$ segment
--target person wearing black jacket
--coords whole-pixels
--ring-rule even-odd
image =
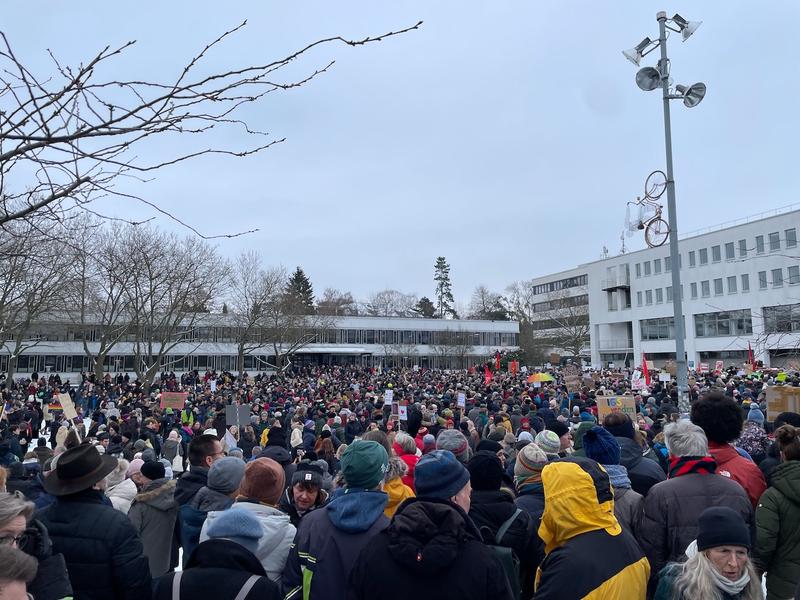
[[[200,489],[207,485],[208,470],[214,461],[224,456],[222,446],[216,435],[204,434],[194,437],[188,446],[188,458],[190,466],[190,470],[182,475],[177,482],[175,492],[175,500],[180,507],[189,504]]]
[[[348,416],[348,421],[345,427],[345,443],[352,444],[356,437],[361,436],[364,432],[362,425],[356,418],[356,414],[352,413]]]

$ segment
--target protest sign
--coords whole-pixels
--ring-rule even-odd
[[[211,392],[216,392],[217,388],[217,381],[213,379],[209,381],[210,389]]]
[[[722,360],[719,360],[715,361],[715,370],[714,368],[715,373],[719,374],[720,373],[724,370],[724,363]]]
[[[226,428],[235,425],[240,428],[250,424],[251,404],[239,405],[232,404],[225,407],[225,412]]]
[[[387,405],[391,406],[393,401],[393,389],[386,389],[384,395],[384,403]]]
[[[591,375],[584,375],[583,380],[583,386],[586,387],[591,390],[595,389],[596,385],[595,382],[595,378]]]
[[[580,391],[582,380],[577,368],[573,365],[568,365],[563,369],[565,383],[569,391]]]
[[[668,372],[663,372],[659,373],[659,381],[662,382],[670,382],[672,377],[672,375]]]
[[[670,359],[666,361],[664,368],[672,377],[677,377],[677,365],[675,361]]]
[[[405,403],[406,402],[399,402],[397,412],[399,420],[404,421],[408,420],[407,419],[407,407]]]
[[[549,362],[554,365],[556,365],[560,364],[561,360],[561,356],[557,353],[551,353]]]
[[[800,412],[800,388],[788,386],[771,386],[766,389],[767,409],[767,420],[774,421],[777,416],[783,412]]]
[[[745,363],[744,366],[744,373],[747,377],[748,376],[752,375],[753,371],[754,371],[752,363]]]
[[[457,398],[457,405],[458,407],[463,409],[466,405],[465,398],[465,393],[463,392],[459,392]]]
[[[69,420],[72,420],[78,417],[74,404],[69,394],[63,393],[58,395],[58,398],[62,408],[64,416]]]
[[[617,396],[603,397],[601,396],[596,398],[598,413],[598,422],[602,423],[603,420],[606,416],[615,412],[620,412],[627,415],[634,421],[636,417],[636,406],[634,396]]]
[[[160,406],[162,409],[169,408],[181,410],[183,409],[186,400],[188,396],[188,392],[162,392],[160,402]]]
[[[699,372],[704,373],[708,372],[709,370],[709,368],[708,363],[704,363],[702,361],[699,365]]]

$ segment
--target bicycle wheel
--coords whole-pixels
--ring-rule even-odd
[[[657,170],[651,173],[647,178],[645,184],[645,197],[655,200],[661,197],[666,189],[667,185],[667,179],[666,175],[663,171]]]
[[[649,247],[658,247],[663,245],[668,239],[670,231],[668,223],[663,219],[659,217],[648,222],[645,229],[645,240]]]

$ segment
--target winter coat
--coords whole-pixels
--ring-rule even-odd
[[[524,581],[523,590],[528,590],[532,587],[536,569],[541,563],[545,556],[544,548],[544,544],[538,534],[538,530],[545,505],[545,499],[543,485],[540,483],[529,486],[525,486],[525,489],[519,491],[518,496],[515,501],[517,507],[523,510],[529,515],[534,533],[531,543],[533,556],[531,561],[532,569],[531,573],[523,572]]]
[[[35,515],[45,526],[53,543],[53,554],[63,554],[76,600],[139,600],[149,598],[151,594],[151,575],[141,542],[128,518],[119,511],[105,504],[102,492],[94,490],[86,490],[76,494],[58,497],[53,504],[39,511]]]
[[[313,452],[316,442],[316,437],[313,430],[305,429],[302,431],[303,449],[307,452]]]
[[[398,457],[407,465],[407,472],[401,478],[403,483],[413,491],[415,490],[414,483],[414,470],[419,459],[419,457],[414,453],[405,453],[398,444],[394,444],[393,448]]]
[[[283,448],[287,448],[287,444],[286,431],[283,427],[271,427],[267,436],[266,446],[277,446]]]
[[[360,422],[356,420],[357,421],[348,421],[345,426],[345,443],[349,445],[353,442],[356,437],[361,436],[364,430]]]
[[[734,446],[743,449],[752,457],[754,462],[758,464],[766,457],[770,442],[769,438],[762,425],[751,421],[745,421],[742,433],[739,438],[734,444]]]
[[[359,555],[351,572],[349,582],[349,597],[355,600],[406,600],[412,598],[442,598],[508,600],[512,598],[502,566],[491,551],[481,541],[481,536],[467,515],[456,505],[446,501],[430,499],[410,499],[399,508],[388,528],[373,537]]]
[[[651,487],[666,479],[666,475],[657,461],[645,458],[644,454],[651,450],[643,450],[633,439],[622,437],[615,437],[620,446],[620,465],[626,467],[631,483],[631,487],[642,496],[646,496]]]
[[[229,496],[205,486],[200,489],[191,502],[191,506],[196,509],[203,512],[218,511],[224,510],[228,508],[233,504],[233,499]]]
[[[179,508],[174,499],[175,481],[164,478],[150,482],[135,498],[128,513],[128,517],[141,538],[153,578],[160,577],[170,569],[171,548],[174,528]]]
[[[173,473],[183,473],[183,449],[180,440],[169,440],[169,439],[164,442],[163,449],[163,457],[170,461],[172,467]]]
[[[403,482],[402,478],[407,472],[408,468],[405,462],[397,457],[390,457],[387,472],[384,479],[384,492],[386,492],[389,498],[384,513],[387,518],[391,519],[402,502],[407,499],[415,496],[413,490]]]
[[[632,488],[614,487],[614,513],[623,529],[627,531],[636,539],[638,539],[638,530],[640,525],[643,506],[643,497]]]
[[[303,516],[307,515],[312,511],[324,506],[329,501],[329,495],[324,489],[320,489],[314,506],[302,515],[300,515],[294,503],[292,487],[288,487],[284,491],[279,502],[279,509],[289,516],[291,524],[297,528]]]
[[[756,464],[740,455],[732,445],[728,444],[720,445],[709,441],[709,453],[717,463],[717,473],[728,476],[742,486],[747,493],[754,509],[760,497],[766,489],[766,481],[763,474]]]
[[[262,532],[255,555],[260,562],[268,577],[273,581],[280,582],[292,542],[296,533],[296,529],[290,522],[289,516],[274,507],[243,499],[236,502],[234,507],[248,510],[261,524]],[[207,528],[223,512],[213,511],[208,513],[200,534],[200,544],[208,539]]]
[[[697,519],[705,509],[714,506],[726,506],[740,514],[747,525],[754,533],[754,513],[746,493],[739,484],[722,475],[712,474],[690,473],[669,479],[654,486],[644,500],[643,513],[638,539],[650,562],[652,578],[651,589],[655,589],[655,579],[668,562],[678,561],[684,554],[687,547],[698,535]]]
[[[128,514],[132,503],[138,492],[136,484],[130,479],[126,479],[116,485],[105,490],[106,495],[111,501],[114,507],[124,514]]]
[[[281,596],[278,585],[265,576],[263,568],[254,555],[241,545],[227,539],[212,539],[199,545],[184,568],[180,583],[180,600],[196,600],[202,598],[225,600],[233,600],[252,575],[259,576],[258,580],[244,597],[244,600],[280,600]],[[157,581],[152,600],[174,600],[172,590],[175,573],[169,573]]]
[[[208,468],[198,467],[191,467],[191,470],[185,473],[178,479],[175,492],[175,499],[179,506],[183,506],[189,504],[200,489],[207,485]]]
[[[659,575],[659,582],[653,600],[695,600],[686,597],[683,593],[676,595],[675,583],[682,571],[682,565],[678,564],[670,564],[663,569]],[[718,588],[719,598],[722,600],[739,600],[744,593],[744,591],[734,595],[728,593]]]
[[[344,600],[346,588],[342,583],[347,581],[356,559],[361,551],[372,538],[388,526],[389,521],[383,513],[388,497],[384,492],[345,489],[338,492],[334,499],[323,508],[305,515],[298,529],[282,579],[283,589],[286,593],[285,600]]]
[[[185,566],[195,548],[198,546],[200,535],[207,513],[194,508],[189,503],[179,507],[179,517],[180,524],[179,528],[181,541],[181,546],[183,549],[183,564]]]
[[[757,533],[757,540],[755,550],[755,562],[761,572],[766,571],[767,600],[791,598],[800,581],[800,501],[800,461],[793,460],[778,464],[772,475],[772,486],[761,496],[755,513]]]
[[[302,427],[298,426],[296,427],[292,427],[292,431],[290,437],[290,444],[293,449],[303,446],[303,436]]]

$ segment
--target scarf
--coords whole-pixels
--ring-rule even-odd
[[[626,467],[619,465],[603,465],[603,467],[609,476],[611,485],[615,488],[631,488],[631,484]]]
[[[714,474],[718,465],[712,457],[705,456],[701,457],[697,456],[685,456],[681,457],[674,457],[670,459],[668,479],[692,473],[709,474]]]
[[[538,488],[542,488],[543,484],[540,470],[526,477],[517,476],[515,479],[516,487],[519,495],[530,493]]]
[[[750,576],[746,569],[740,578],[734,581],[729,579],[717,571],[716,568],[712,568],[711,571],[716,586],[728,594],[733,596],[741,592],[750,581]]]

